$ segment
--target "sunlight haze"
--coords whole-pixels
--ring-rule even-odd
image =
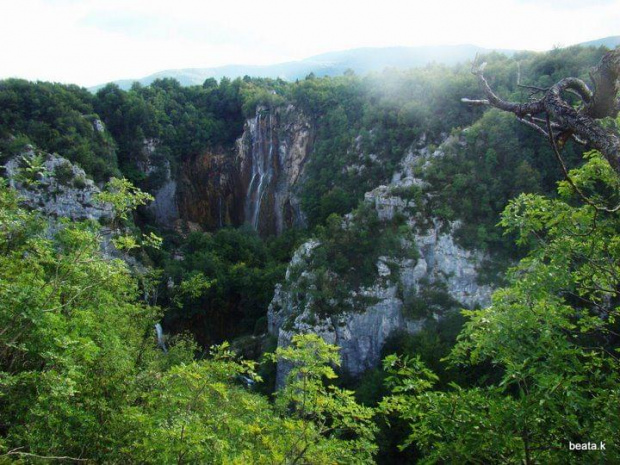
[[[136,78],[165,69],[220,66],[227,64],[269,64],[303,59],[319,53],[361,47],[473,44],[489,48],[543,50],[618,34],[620,21],[620,0],[598,1],[533,1],[529,0],[460,2],[452,0],[440,0],[431,2],[377,1],[277,1],[260,2],[237,0],[223,2],[86,0],[23,0],[0,3],[0,37],[3,44],[0,63],[0,78],[15,77],[76,83],[87,86],[122,78]]]

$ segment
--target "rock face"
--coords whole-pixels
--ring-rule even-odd
[[[419,332],[428,318],[440,319],[444,313],[452,308],[439,309],[427,302],[428,308],[420,314],[412,314],[409,301],[425,302],[421,297],[427,289],[438,289],[457,305],[470,308],[476,305],[487,305],[490,299],[491,287],[477,284],[478,268],[485,257],[482,253],[465,250],[455,243],[452,233],[457,225],[445,225],[430,217],[421,225],[416,202],[403,194],[409,187],[422,185],[424,181],[413,176],[413,165],[422,165],[430,156],[441,156],[440,150],[432,154],[422,147],[410,151],[403,160],[401,171],[388,186],[381,186],[366,194],[365,201],[375,209],[380,221],[391,221],[397,214],[405,217],[408,225],[414,232],[414,241],[408,246],[417,248],[419,257],[415,260],[398,257],[381,257],[376,264],[377,270],[375,282],[371,287],[348,290],[352,298],[363,295],[368,303],[355,310],[322,317],[314,311],[312,298],[298,299],[298,292],[300,280],[310,281],[314,278],[311,263],[312,254],[321,244],[315,240],[303,245],[295,254],[289,266],[285,282],[277,287],[269,309],[269,332],[278,337],[278,346],[287,346],[295,334],[312,332],[318,334],[329,343],[339,345],[343,369],[355,377],[380,362],[381,350],[387,338],[396,331]],[[278,367],[277,383],[281,387],[289,368],[281,363]],[[345,222],[355,220],[354,215],[348,215]],[[453,139],[444,143],[456,143]]]
[[[140,169],[151,181],[153,185],[149,190],[154,197],[154,201],[149,204],[147,208],[153,215],[157,223],[166,227],[171,227],[179,218],[179,211],[177,205],[177,182],[173,177],[169,160],[159,156],[157,152],[158,141],[153,139],[146,139],[143,144],[143,148],[138,165]]]
[[[212,230],[226,226],[240,226],[243,222],[243,209],[244,195],[233,153],[218,152],[205,152],[184,162],[182,166],[179,178],[179,190],[177,200],[180,217],[187,221],[200,225],[203,229]]]
[[[113,205],[99,201],[95,198],[101,191],[93,181],[87,178],[83,170],[66,159],[56,154],[45,154],[38,152],[32,147],[28,147],[25,152],[12,158],[4,165],[5,173],[11,187],[19,193],[20,203],[27,208],[41,212],[46,218],[52,232],[62,227],[58,220],[65,218],[74,221],[92,220],[107,225],[100,230],[102,255],[107,258],[121,258],[138,274],[148,271],[139,260],[122,252],[116,248],[113,240],[116,235],[127,233],[122,229],[110,227],[114,214]]]
[[[289,107],[272,110],[262,107],[258,107],[255,119],[246,121],[244,134],[237,142],[238,161],[241,181],[245,194],[244,221],[262,234],[280,234],[288,227],[302,225],[306,222],[299,206],[299,201],[295,194],[296,188],[303,175],[303,170],[312,146],[315,131],[309,119],[289,104]]]
[[[150,209],[159,224],[168,227],[178,226],[179,221],[210,231],[225,226],[239,226],[246,223],[263,235],[278,235],[291,226],[302,226],[305,222],[296,193],[303,176],[304,167],[311,151],[315,131],[309,119],[291,105],[285,108],[270,109],[263,107],[257,108],[256,116],[246,121],[243,132],[232,150],[213,148],[188,158],[179,166],[175,175],[171,175],[169,163],[165,161],[153,162],[157,157],[157,141],[145,141],[142,171],[148,176],[152,176],[154,164],[158,166],[158,182],[155,188],[146,189],[156,198]]]
[[[112,206],[96,202],[94,196],[100,191],[93,181],[87,178],[84,171],[64,158],[55,154],[35,154],[34,148],[30,147],[21,155],[10,159],[5,165],[6,176],[9,180],[10,185],[18,191],[23,203],[29,208],[39,210],[47,216],[54,218],[67,218],[75,221],[86,220],[108,220],[112,218]],[[37,163],[41,161],[39,173],[27,177],[23,168],[27,168],[29,163]]]
[[[478,286],[477,281],[479,265],[487,258],[483,253],[466,250],[455,243],[454,232],[458,227],[458,222],[446,225],[432,218],[424,228],[418,228],[417,217],[409,217],[408,222],[410,227],[416,231],[414,240],[420,256],[415,264],[411,263],[401,263],[400,280],[406,290],[418,288],[421,282],[436,283],[440,282],[446,285],[448,293],[453,298],[464,306],[471,308],[478,304],[484,304],[488,303],[491,290],[488,286]],[[411,201],[404,200],[396,194],[392,193],[395,186],[400,184],[393,184],[389,186],[380,186],[365,195],[365,201],[371,203],[377,211],[379,218],[385,221],[389,221],[398,213],[407,215],[407,209],[411,207]],[[378,262],[379,275],[384,265]]]

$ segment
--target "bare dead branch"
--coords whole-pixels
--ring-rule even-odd
[[[555,156],[561,168],[565,178],[572,188],[584,202],[592,207],[597,211],[603,211],[611,213],[617,212],[620,208],[620,205],[610,209],[596,204],[584,194],[582,190],[576,185],[570,175],[562,157],[551,129],[550,119],[547,119],[547,123],[549,138],[549,140]]]
[[[549,133],[537,124],[531,119],[519,118],[517,118],[518,121],[526,125],[531,128],[535,129],[545,137],[548,138],[550,137]]]
[[[477,76],[482,89],[489,102],[490,105],[502,110],[514,113],[521,118],[529,114],[532,115],[543,113],[545,109],[544,104],[542,99],[527,103],[515,103],[506,101],[497,96],[493,91],[484,76],[483,71],[487,63],[483,63],[476,69],[472,72]]]
[[[531,90],[540,93],[548,92],[549,88],[545,88],[529,85],[517,84],[518,87]]]
[[[572,134],[572,139],[577,143],[584,146],[587,145],[587,142],[577,136],[578,135]]]
[[[476,99],[461,98],[461,102],[475,106],[477,106],[490,105],[490,104],[489,100],[485,99],[480,99],[474,100]]]
[[[546,119],[535,117],[531,117],[532,121],[543,124],[547,125]],[[552,128],[555,129],[560,130],[562,129],[558,124],[554,122],[550,122]]]
[[[598,65],[591,71],[592,89],[582,80],[572,77],[564,78],[543,92],[541,88],[535,90],[544,94],[539,98],[525,103],[511,102],[504,100],[494,93],[483,73],[485,63],[472,69],[472,73],[477,76],[482,91],[487,99],[461,99],[464,103],[472,105],[488,105],[514,114],[524,123],[553,140],[554,150],[559,150],[566,140],[572,138],[585,143],[601,152],[610,164],[616,173],[620,174],[620,135],[616,130],[603,127],[597,120],[608,117],[616,118],[620,110],[620,48],[605,54]],[[563,96],[564,92],[576,95],[582,103],[579,108],[573,107]],[[546,131],[539,126],[541,119],[535,116],[542,116],[544,121],[549,121]],[[558,137],[553,136],[552,129],[559,133]]]
[[[594,92],[593,97],[586,111],[588,115],[594,118],[616,117],[620,109],[620,96],[618,96],[620,89],[620,47],[614,50],[605,54],[598,65],[591,73],[591,77],[594,88]]]
[[[30,457],[45,460],[71,461],[76,462],[88,462],[91,460],[89,459],[78,458],[66,456],[46,456],[30,453],[19,451],[24,448],[22,447],[8,451],[4,456],[11,456]]]
[[[592,99],[593,94],[585,82],[580,79],[576,78],[569,77],[561,80],[550,88],[549,91],[556,92],[559,94],[564,91],[568,91],[579,97],[586,103],[590,103]]]

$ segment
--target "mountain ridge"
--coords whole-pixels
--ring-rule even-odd
[[[127,79],[111,81],[126,91],[135,81],[147,86],[159,78],[175,78],[183,85],[199,85],[209,78],[219,79],[227,77],[232,79],[245,76],[269,78],[281,78],[287,81],[302,79],[312,72],[319,77],[339,75],[350,69],[357,73],[363,73],[382,70],[389,67],[406,68],[420,67],[435,62],[451,65],[473,58],[477,55],[495,51],[511,55],[518,50],[502,49],[491,49],[469,44],[446,46],[428,46],[408,47],[404,46],[382,47],[363,47],[345,50],[328,52],[297,61],[284,62],[268,65],[248,65],[236,64],[205,68],[187,68],[163,70],[138,79]],[[88,88],[94,92],[106,85],[107,83]]]
[[[521,50],[482,47],[470,44],[461,44],[457,45],[427,46],[408,47],[404,46],[382,47],[363,47],[345,50],[328,52],[312,56],[302,60],[285,62],[267,65],[251,65],[235,64],[204,68],[184,68],[163,70],[137,79],[125,79],[110,81],[126,91],[136,82],[147,86],[157,79],[166,78],[174,78],[184,86],[201,84],[208,78],[220,79],[224,77],[233,78],[247,76],[269,78],[281,78],[287,81],[302,79],[310,73],[320,76],[330,76],[339,75],[350,69],[357,73],[364,73],[392,67],[407,69],[424,66],[434,62],[450,65],[472,59],[478,54],[497,52],[511,55]],[[620,35],[603,38],[581,43],[575,45],[613,48],[620,45]],[[88,87],[94,93],[108,83]]]

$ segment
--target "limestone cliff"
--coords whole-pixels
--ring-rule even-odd
[[[423,185],[424,181],[414,176],[415,167],[423,166],[430,157],[442,155],[442,147],[431,153],[424,144],[417,144],[403,159],[401,169],[388,186],[380,186],[365,195],[365,202],[375,210],[380,221],[391,221],[398,215],[403,216],[409,229],[413,232],[413,240],[407,242],[407,247],[417,249],[417,258],[406,258],[402,256],[382,256],[376,262],[376,276],[372,286],[348,289],[350,297],[358,302],[353,310],[338,311],[326,316],[316,311],[312,295],[299,297],[301,282],[315,282],[312,257],[321,247],[320,242],[313,240],[303,245],[296,253],[289,266],[285,282],[277,287],[269,309],[269,332],[278,337],[278,346],[287,346],[294,334],[310,332],[319,334],[328,342],[339,346],[343,369],[355,376],[379,363],[382,347],[388,337],[396,331],[416,332],[421,329],[428,318],[440,319],[445,312],[461,307],[471,307],[488,304],[491,291],[489,286],[477,284],[478,268],[485,258],[484,253],[468,251],[456,244],[453,235],[456,224],[442,224],[432,217],[422,219],[420,213],[424,198],[410,198],[411,187]],[[288,367],[280,365],[278,369],[278,384],[283,382]],[[356,220],[355,215],[348,215],[343,223],[343,228]],[[448,138],[443,144],[459,143],[453,138]],[[317,288],[306,284],[303,288]]]
[[[226,226],[240,226],[243,222],[243,210],[244,194],[235,162],[234,154],[222,151],[206,151],[185,161],[180,168],[179,181],[179,190],[177,200],[180,217],[186,221],[194,223],[207,230],[212,230]]]
[[[146,188],[153,196],[154,200],[147,208],[153,215],[157,223],[163,226],[170,227],[179,219],[179,213],[177,205],[177,181],[173,178],[170,163],[170,161],[158,153],[158,141],[154,139],[147,139],[143,141],[143,146],[137,166],[147,178],[148,182]]]
[[[67,218],[75,221],[86,220],[109,220],[112,216],[112,209],[110,205],[103,204],[96,202],[94,197],[100,191],[93,181],[87,178],[85,172],[80,168],[59,155],[37,153],[33,147],[27,147],[23,153],[8,160],[4,167],[10,185],[19,192],[22,203],[29,208],[38,210],[51,218]],[[30,170],[30,174],[25,174],[32,163],[40,164],[37,170]]]
[[[148,178],[158,177],[158,182],[147,189],[156,199],[150,209],[159,224],[168,227],[179,227],[179,222],[197,226],[205,230],[213,230],[225,226],[239,226],[246,223],[263,235],[280,234],[286,229],[293,226],[302,226],[305,222],[296,193],[303,178],[305,164],[310,154],[315,131],[310,120],[290,104],[286,107],[270,109],[263,107],[257,108],[256,117],[246,120],[243,132],[232,149],[221,148],[205,148],[201,153],[187,156],[171,174],[170,165],[165,159],[157,161],[157,141],[145,141],[141,170]]]
[[[311,151],[314,134],[314,129],[311,121],[293,106],[289,105],[285,108],[270,109],[258,107],[255,118],[246,122],[243,136],[237,141],[237,152],[241,181],[245,193],[244,214],[244,221],[263,234],[281,234],[287,227],[304,225],[305,219],[300,208],[296,192],[303,175],[304,166]]]

